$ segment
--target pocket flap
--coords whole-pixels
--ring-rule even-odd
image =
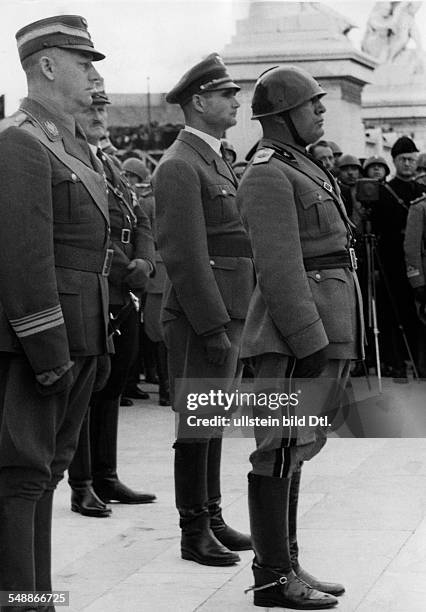
[[[324,200],[326,199],[322,193],[318,190],[308,190],[310,191],[303,192],[299,194],[299,197],[301,204],[305,210],[316,204],[323,204]]]
[[[56,185],[65,182],[75,183],[80,182],[80,178],[76,174],[70,170],[65,168],[56,169],[52,177],[52,185]]]
[[[344,282],[347,282],[347,275],[344,268],[338,268],[336,269],[331,269],[312,271],[308,271],[307,274],[308,278],[313,280],[317,283],[320,283],[330,279],[337,280]]]
[[[237,259],[233,257],[214,256],[210,256],[210,264],[213,269],[231,270],[235,270],[237,267]]]
[[[235,192],[230,186],[226,185],[208,185],[208,189],[209,195],[212,198],[219,197],[228,197],[230,196],[235,197]]]

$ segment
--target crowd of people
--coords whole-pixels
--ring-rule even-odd
[[[140,377],[159,385],[159,405],[172,405],[177,421],[174,466],[175,497],[181,529],[181,558],[208,566],[229,566],[241,561],[237,551],[253,549],[254,605],[312,610],[335,607],[345,587],[313,577],[301,566],[297,534],[297,513],[302,465],[320,452],[328,437],[322,419],[332,418],[343,402],[352,364],[364,358],[364,315],[369,322],[370,297],[378,306],[383,372],[404,381],[408,360],[421,376],[426,296],[423,254],[426,215],[419,152],[410,137],[400,137],[392,148],[396,177],[386,182],[390,169],[383,157],[361,160],[323,139],[324,90],[310,74],[297,67],[274,67],[262,74],[253,88],[252,117],[261,123],[263,137],[244,162],[238,162],[235,150],[223,136],[237,121],[239,87],[215,52],[188,70],[167,95],[167,102],[181,106],[186,124],[163,156],[153,175],[137,155],[119,161],[107,136],[109,99],[94,63],[104,59],[91,40],[85,18],[63,14],[30,24],[16,33],[19,55],[28,83],[28,94],[17,112],[0,125],[1,224],[0,229],[0,592],[11,594],[6,610],[54,610],[54,605],[13,599],[17,593],[52,593],[50,529],[54,488],[68,469],[72,511],[103,519],[112,513],[109,503],[142,504],[155,502],[155,494],[131,489],[118,476],[117,434],[120,404],[149,398]],[[315,387],[303,409],[320,417],[314,426],[297,421],[288,404],[281,407],[280,428],[256,426],[248,483],[250,535],[229,527],[222,515],[220,474],[223,426],[188,427],[188,396],[201,391],[230,392],[241,380],[244,364],[253,377],[255,393],[285,394],[308,379]],[[364,298],[363,308],[357,277],[356,252]],[[211,401],[204,414],[217,416],[217,407]],[[267,409],[253,406],[257,418],[267,417]]]

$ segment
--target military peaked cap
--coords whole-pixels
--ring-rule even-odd
[[[90,53],[95,61],[104,59],[105,55],[95,50],[90,35],[88,31],[87,22],[83,17],[75,15],[60,15],[47,18],[32,23],[22,28],[16,33],[16,37],[19,55],[21,62],[31,55],[46,48],[57,47],[72,50]]]
[[[208,92],[226,89],[231,89],[240,90],[240,87],[232,80],[222,59],[217,53],[212,53],[185,73],[179,81],[166,96],[166,101],[170,103],[183,104],[189,100],[193,95]]]

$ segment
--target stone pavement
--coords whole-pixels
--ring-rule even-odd
[[[61,483],[56,494],[54,516],[54,589],[70,591],[70,611],[101,612],[183,612],[254,611],[251,594],[245,596],[244,589],[252,584],[251,551],[241,553],[241,563],[229,568],[206,567],[180,559],[177,517],[174,506],[173,461],[174,418],[170,409],[156,406],[157,395],[152,394],[152,400],[135,403],[134,407],[121,409],[119,440],[119,472],[125,484],[156,492],[158,500],[155,504],[136,506],[113,505],[113,515],[105,519],[83,517],[70,511],[70,492],[66,481]],[[343,582],[348,589],[336,609],[342,612],[425,612],[426,606],[426,439],[415,437],[416,428],[410,427],[406,438],[345,439],[332,437],[323,451],[303,469],[299,525],[302,563],[308,571],[322,578]],[[248,455],[255,445],[251,438],[227,438],[224,442],[222,474],[225,517],[233,526],[248,531],[246,476],[249,468]],[[414,422],[426,422],[426,394],[423,386],[416,383],[397,385],[385,380],[385,397],[399,409],[399,423],[415,409]],[[417,435],[424,435],[420,426]]]

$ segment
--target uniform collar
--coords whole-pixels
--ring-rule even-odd
[[[197,136],[209,145],[217,155],[221,156],[221,141],[216,138],[206,133],[191,126],[185,125],[184,131],[191,133]]]
[[[60,123],[62,127],[64,127],[73,135],[75,135],[75,127],[76,123],[74,118],[72,115],[65,113],[61,107],[54,102],[41,96],[36,95],[32,95],[31,97],[26,98],[29,102],[33,101],[41,106],[54,118],[56,122]]]

